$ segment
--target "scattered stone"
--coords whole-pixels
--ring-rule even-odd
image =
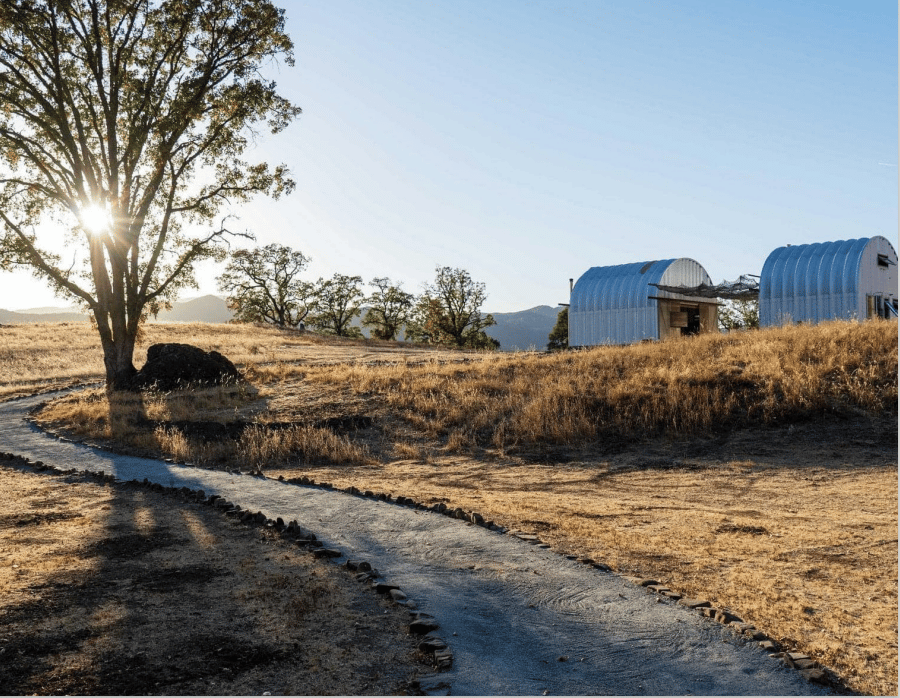
[[[409,626],[409,632],[413,634],[422,635],[426,634],[434,630],[438,629],[439,625],[435,620],[424,617],[419,617],[411,622]]]
[[[759,643],[759,647],[767,651],[778,651],[778,644],[771,640],[765,640],[760,642]]]
[[[347,560],[346,567],[352,571],[364,572],[372,570],[370,563],[366,561],[361,561]]]
[[[660,585],[660,582],[653,579],[646,578],[642,579],[638,579],[637,582],[638,585],[644,587],[650,587],[654,585]]]
[[[819,668],[809,668],[807,669],[801,669],[799,673],[806,679],[811,682],[826,685],[830,683],[825,671]]]
[[[708,601],[704,600],[693,599],[685,597],[683,597],[676,602],[680,605],[685,606],[692,609],[697,609],[701,608],[710,607],[710,603]]]
[[[318,548],[313,551],[314,558],[318,559],[327,558],[335,558],[343,556],[340,551],[332,549],[323,548]]]
[[[793,662],[795,668],[799,670],[808,670],[817,668],[816,663],[814,660],[807,658],[801,659],[794,659]]]
[[[452,515],[455,519],[466,520],[466,515],[463,509],[459,507],[453,510]]]
[[[702,616],[709,618],[715,619],[716,614],[720,611],[718,608],[709,606],[711,607],[703,607],[699,609]]]
[[[755,630],[755,626],[753,624],[740,621],[732,621],[727,625],[740,633]]]
[[[643,585],[647,588],[655,592],[660,594],[671,591],[670,587],[660,584],[653,584],[649,585]]]
[[[364,492],[364,496],[368,498],[374,498],[375,495],[374,494],[371,490],[367,490]]]
[[[439,650],[445,649],[447,646],[446,642],[441,638],[433,634],[430,633],[425,635],[418,645],[418,649],[425,652],[432,653]]]
[[[452,666],[453,656],[449,648],[435,651],[434,656],[437,666],[441,670],[447,670]]]
[[[714,617],[717,622],[727,625],[733,622],[742,622],[742,619],[733,614],[723,610],[718,610]]]
[[[380,582],[375,585],[375,591],[380,594],[388,594],[392,590],[399,589],[399,586],[385,582]]]
[[[745,636],[749,638],[748,639],[761,642],[769,641],[771,639],[764,633],[756,629],[744,631]]]
[[[365,582],[376,577],[371,571],[369,572],[364,572],[356,575],[357,581],[361,582]]]
[[[477,525],[483,525],[485,520],[481,514],[476,512],[472,512],[469,518],[471,522]]]
[[[406,601],[408,597],[406,595],[402,590],[398,589],[393,589],[388,592],[393,601],[400,603]]]

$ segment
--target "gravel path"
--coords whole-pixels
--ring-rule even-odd
[[[108,473],[122,480],[139,479],[218,494],[249,510],[260,510],[269,518],[297,519],[301,527],[352,558],[367,560],[441,624],[437,633],[449,643],[453,653],[453,667],[440,675],[455,695],[678,695],[759,695],[828,694],[827,690],[807,682],[795,671],[786,668],[753,643],[745,644],[728,629],[670,602],[657,603],[657,596],[613,574],[599,571],[513,537],[433,513],[329,491],[270,480],[117,455],[49,437],[22,420],[28,410],[49,397],[44,395],[0,404],[0,449],[60,467]]]

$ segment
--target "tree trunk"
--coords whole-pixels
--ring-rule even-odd
[[[133,364],[134,338],[125,338],[117,340],[103,341],[104,362],[106,371],[106,388],[107,392],[123,391],[132,389],[132,380],[137,371]]]

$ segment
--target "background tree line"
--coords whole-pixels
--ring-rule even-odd
[[[466,270],[442,266],[436,267],[434,281],[424,286],[422,294],[417,296],[404,290],[402,284],[385,277],[376,277],[367,284],[372,290],[367,294],[361,277],[336,273],[330,278],[320,278],[313,283],[300,277],[311,260],[302,253],[282,245],[272,244],[250,250],[240,249],[232,253],[224,272],[218,278],[219,290],[226,295],[226,301],[238,322],[263,322],[283,327],[309,327],[318,331],[343,337],[362,337],[361,327],[352,324],[354,319],[362,315],[361,325],[370,329],[373,337],[384,340],[397,340],[402,329],[406,340],[464,348],[497,349],[500,342],[486,335],[485,328],[496,324],[492,316],[482,314],[481,307],[487,297],[484,283],[474,281]]]

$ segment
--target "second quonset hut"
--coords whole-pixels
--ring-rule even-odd
[[[591,268],[580,277],[571,292],[568,319],[570,348],[608,344],[627,344],[639,341],[717,331],[717,305],[714,299],[686,296],[658,289],[655,285],[694,287],[713,284],[704,268],[693,259],[681,258]]]
[[[890,242],[882,236],[781,247],[771,253],[764,264],[760,279],[759,301],[760,323],[763,327],[799,322],[812,323],[836,319],[865,319],[877,317],[896,317],[898,302],[897,254]]]

